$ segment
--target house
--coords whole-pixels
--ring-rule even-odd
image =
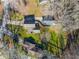
[[[27,54],[29,54],[36,57],[37,56],[41,57],[42,55],[43,46],[41,44],[37,44],[33,38],[31,37],[27,37],[29,38],[25,38],[23,42],[23,49],[29,53]]]
[[[28,33],[40,33],[40,27],[38,23],[36,22],[35,17],[34,15],[28,15],[24,17],[24,28],[28,29]]]
[[[43,48],[44,48],[42,44],[37,44],[34,39],[35,38],[29,37],[28,38],[24,38],[23,43],[25,48],[29,49],[30,46],[30,50],[34,50],[35,51],[39,50],[43,50]]]
[[[52,25],[55,25],[54,21],[55,23],[55,21],[54,17],[49,15],[47,16],[42,16],[43,19],[42,22],[44,25],[50,25],[48,26]]]
[[[37,44],[34,39],[35,38],[29,37],[28,38],[24,38],[23,43],[25,45],[29,46],[27,47],[24,47],[28,49],[28,48],[29,47],[31,47],[30,51],[31,50],[35,50],[33,51],[37,50],[35,51],[39,50],[43,50],[43,46],[41,44]]]
[[[28,28],[26,27],[30,28],[34,28],[35,26],[35,16],[33,15],[26,15],[28,16],[24,16],[24,27],[25,27]]]
[[[35,44],[36,44],[33,38],[31,37],[27,37],[29,38],[24,38],[23,45],[25,50],[26,48],[28,50],[33,48],[34,46],[35,48]]]
[[[27,15],[23,17],[25,18],[21,21],[11,20],[7,20],[7,24],[18,25],[23,26],[25,30],[26,28],[29,34],[30,33],[40,33],[40,29],[37,27],[40,27],[38,23],[36,21],[37,18],[38,20],[42,19],[39,17],[34,18],[36,17],[33,15]]]
[[[34,27],[35,29],[35,16],[33,15],[26,15],[28,16],[24,16],[24,22],[23,27],[26,29],[28,29],[28,33],[31,33],[33,29]]]
[[[19,43],[19,38],[18,34],[14,34],[13,38],[13,42],[18,43]]]

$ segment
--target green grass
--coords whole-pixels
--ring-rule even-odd
[[[66,38],[63,32],[58,33],[54,32],[49,33],[51,34],[51,36],[50,40],[48,44],[48,46],[46,45],[43,47],[48,47],[47,50],[52,53],[56,55],[60,55],[62,52],[60,48],[64,49],[63,48],[66,46],[67,40],[66,42]],[[27,30],[26,30],[21,26],[11,25],[9,24],[8,26],[9,30],[10,30],[14,33],[20,34],[20,37],[23,39],[27,37],[33,37],[36,42],[36,43],[43,44],[41,43],[40,34],[42,33],[38,34],[32,33],[28,33]],[[18,30],[15,30],[16,29]]]
[[[54,32],[52,32],[51,35],[51,37],[50,41],[51,45],[50,43],[48,47],[50,52],[56,55],[60,55],[62,53],[62,49],[64,49],[66,45],[67,41],[66,43],[66,39],[63,32],[62,32],[58,34]]]
[[[36,42],[40,43],[40,41],[39,34],[32,33],[30,34],[26,31],[28,30],[25,30],[22,26],[18,26],[9,24],[10,25],[7,25],[10,31],[11,31],[15,34],[20,34],[20,37],[23,39],[27,37],[33,37],[34,38]]]
[[[28,34],[27,32],[27,35],[26,33],[27,37],[33,37],[37,43],[41,43],[40,39],[39,34],[34,34],[36,33]]]

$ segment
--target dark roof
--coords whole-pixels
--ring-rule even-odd
[[[18,43],[19,41],[18,34],[14,34],[13,39],[14,42]]]
[[[35,24],[35,16],[33,15],[26,15],[28,16],[24,16],[24,24]]]
[[[40,49],[43,50],[43,48],[44,48],[42,44],[36,44],[35,47]]]
[[[34,44],[36,44],[34,39],[31,37],[27,38],[24,38],[24,42],[23,43],[25,44],[27,42]]]
[[[42,16],[43,20],[55,20],[53,16],[47,15],[49,16]]]
[[[30,50],[37,52],[41,52],[41,50],[39,48],[35,47]]]
[[[42,49],[43,51],[44,46],[41,44],[36,44],[34,48],[30,49],[37,52],[41,52]]]

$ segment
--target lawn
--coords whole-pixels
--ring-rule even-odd
[[[22,39],[26,38],[27,37],[33,37],[34,38],[36,42],[40,43],[40,41],[39,34],[31,33],[31,34],[26,31],[28,30],[25,30],[22,26],[10,25],[10,23],[7,27],[9,28],[9,30],[16,34],[19,34]]]
[[[36,33],[28,34],[27,32],[26,36],[29,37],[33,37],[37,43],[41,43],[40,39],[39,34],[34,34]]]
[[[54,31],[50,31],[51,36],[49,42],[48,40],[48,45],[43,46],[48,48],[47,49],[47,50],[55,55],[60,55],[61,52],[62,54],[62,50],[60,49],[64,49],[66,45],[67,41],[66,42],[66,38],[63,32],[58,33]],[[38,34],[32,33],[28,33],[27,30],[26,30],[21,26],[11,25],[9,24],[8,26],[9,30],[10,30],[14,33],[19,34],[22,39],[29,37],[33,37],[36,42],[37,43],[41,44],[42,43],[43,44],[40,39],[40,34],[42,33]],[[48,28],[47,31],[49,31]],[[17,30],[16,31],[16,29],[17,29]]]

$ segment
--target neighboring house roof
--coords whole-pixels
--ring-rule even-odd
[[[44,48],[42,44],[36,44],[35,47],[40,49],[43,50],[43,48]]]
[[[31,49],[32,51],[39,52],[42,50],[36,47],[35,47]]]
[[[27,38],[25,38],[23,43],[26,44],[24,43],[28,42],[32,44],[36,44],[35,40],[31,37]]]
[[[47,21],[47,20],[50,21],[55,20],[53,16],[48,16],[50,15],[46,16],[42,16],[43,20],[44,22],[44,20]]]
[[[44,46],[41,44],[36,44],[35,47],[34,46],[31,50],[36,52],[40,52],[38,53],[42,52],[43,48],[44,50]]]
[[[13,37],[13,41],[17,43],[19,42],[18,38],[18,34],[15,34]]]
[[[48,25],[52,25],[53,24],[55,19],[53,18],[55,17],[51,16],[47,15],[49,16],[42,16],[43,20],[42,21],[43,24]]]
[[[28,16],[24,16],[24,24],[35,24],[35,16],[33,15],[26,15]]]

